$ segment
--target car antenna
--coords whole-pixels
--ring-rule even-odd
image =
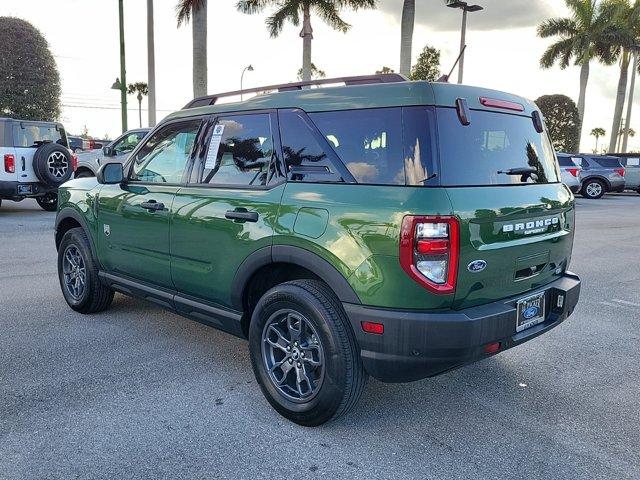
[[[449,79],[460,60],[466,49],[467,45],[465,44],[461,50],[449,73],[450,74],[444,75],[437,79],[437,82],[443,82],[448,83]]]

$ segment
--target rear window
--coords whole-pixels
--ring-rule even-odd
[[[590,158],[603,167],[608,168],[619,168],[622,166],[619,159],[616,157],[591,157],[593,158]]]
[[[15,123],[13,127],[13,138],[15,147],[33,147],[45,142],[53,142],[68,147],[66,135],[63,129],[55,125],[49,124],[37,124],[22,122],[20,123]]]
[[[570,157],[558,155],[557,157],[560,166],[569,167],[575,167],[576,163]]]
[[[469,126],[463,126],[459,120],[455,108],[437,108],[437,117],[441,170],[441,184],[450,186],[519,184],[530,183],[553,183],[559,181],[556,161],[553,149],[546,134],[541,134],[536,131],[531,117],[477,110],[471,111]],[[511,169],[533,167],[538,173],[525,176],[500,173]]]

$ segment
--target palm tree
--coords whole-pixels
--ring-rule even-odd
[[[612,34],[612,26],[609,18],[602,11],[595,0],[564,0],[572,14],[570,18],[554,18],[546,20],[538,28],[538,35],[542,38],[558,37],[557,41],[548,47],[540,61],[542,68],[549,68],[558,61],[561,69],[567,68],[573,60],[573,64],[580,66],[580,88],[578,100],[578,111],[582,122],[584,118],[585,105],[590,63],[592,59],[596,58],[606,64],[611,64],[613,60],[613,53],[609,47]]]
[[[207,0],[179,0],[176,8],[178,27],[191,21],[192,25],[193,49],[193,87],[194,97],[199,97],[207,95]]]
[[[374,8],[377,0],[242,0],[238,0],[237,9],[243,13],[252,14],[260,13],[269,6],[275,7],[273,14],[267,18],[266,23],[271,38],[277,37],[283,29],[285,22],[289,21],[295,26],[299,26],[302,15],[302,28],[300,35],[303,41],[302,81],[310,81],[312,72],[311,51],[313,32],[311,24],[311,12],[317,14],[331,27],[344,33],[348,31],[351,26],[340,17],[340,9],[346,7],[356,10],[363,8]]]
[[[142,128],[142,102],[143,96],[147,96],[149,92],[148,88],[148,84],[144,82],[138,82],[129,84],[127,89],[127,93],[131,95],[137,93],[137,99],[139,103],[139,116],[140,128]]]
[[[609,0],[604,5],[604,10],[611,21],[619,31],[611,48],[612,55],[620,61],[620,74],[617,89],[609,151],[615,151],[618,144],[618,138],[622,130],[622,117],[626,94],[629,68],[634,47],[640,37],[640,0],[636,0],[632,5],[628,0]]]
[[[401,25],[401,41],[400,64],[400,73],[405,76],[409,77],[411,73],[412,49],[412,41],[415,19],[415,0],[404,0],[402,12]]]
[[[596,139],[596,144],[595,148],[594,153],[597,153],[598,150],[599,138],[603,137],[607,134],[606,133],[605,129],[598,127],[591,129],[590,135],[595,137]]]
[[[312,63],[311,66],[311,78],[313,79],[317,79],[326,78],[326,72],[317,67],[316,65]],[[298,70],[297,74],[298,80],[302,80],[303,74],[303,70],[302,68]]]

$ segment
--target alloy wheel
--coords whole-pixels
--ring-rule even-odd
[[[56,178],[63,178],[66,174],[69,166],[67,158],[62,152],[56,151],[49,155],[47,162],[47,167],[51,175]]]
[[[74,245],[69,245],[64,252],[63,263],[63,271],[65,288],[71,297],[77,301],[81,299],[86,287],[86,269],[84,260],[78,248]]]
[[[587,185],[586,192],[587,190],[587,195],[591,197],[595,197],[601,195],[602,191],[602,186],[598,183],[594,182]]]
[[[306,402],[312,399],[319,391],[324,377],[324,366],[325,362],[323,348],[316,331],[311,322],[300,313],[290,309],[276,311],[265,323],[262,336],[262,354],[264,365],[271,381],[281,395],[291,401],[299,403]]]

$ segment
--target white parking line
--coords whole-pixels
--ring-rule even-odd
[[[599,302],[600,304],[605,306],[617,308],[630,309],[634,311],[637,311],[640,306],[640,305],[636,304],[632,302],[620,301],[613,299],[612,300],[612,301],[616,301],[620,303],[612,303],[604,301]]]
[[[612,299],[612,301],[622,304],[631,306],[640,307],[640,304],[638,303],[628,301],[617,299]]]

